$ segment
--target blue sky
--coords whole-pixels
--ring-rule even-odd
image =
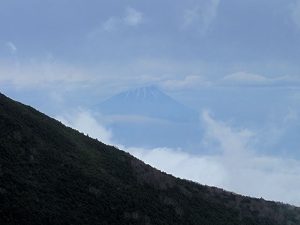
[[[242,193],[300,204],[299,185],[300,170],[297,164],[300,160],[298,135],[300,130],[300,0],[188,0],[184,1],[172,0],[157,1],[123,0],[108,1],[104,0],[29,0],[25,1],[11,0],[1,0],[0,8],[0,91],[11,97],[31,105],[82,130],[91,131],[98,138],[114,144],[112,140],[113,134],[103,121],[95,120],[90,112],[90,107],[121,91],[147,85],[155,85],[179,101],[198,111],[201,120],[206,128],[206,136],[202,138],[207,148],[219,148],[222,154],[214,157],[186,152],[182,149],[168,149],[165,145],[158,149],[138,149],[126,146],[128,150],[150,163],[171,173],[207,184],[216,185]],[[243,174],[249,172],[249,178],[267,181],[263,187],[258,185],[251,190],[247,189],[250,184],[243,180]],[[233,168],[227,164],[220,164],[221,159],[237,158],[249,167],[245,168],[238,164]],[[269,191],[276,183],[290,183],[290,190],[281,185],[277,190]],[[203,168],[215,175],[216,181],[200,172]],[[174,165],[157,159],[172,157]],[[184,174],[174,168],[185,166]],[[235,176],[241,178],[240,182],[230,180]],[[291,192],[290,196],[283,196],[285,192]],[[253,161],[248,160],[249,153]],[[228,137],[228,143],[223,137]],[[232,152],[228,153],[229,146]]]

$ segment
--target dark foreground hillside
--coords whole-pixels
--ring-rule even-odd
[[[290,206],[241,196],[213,188],[178,179],[154,169],[126,153],[87,137],[38,112],[34,109],[13,101],[0,94],[0,225],[10,224],[21,225],[31,224],[42,225],[70,224],[75,225],[124,225],[129,224],[144,225],[182,225],[186,224],[205,225],[300,225],[300,209]]]

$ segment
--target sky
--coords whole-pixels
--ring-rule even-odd
[[[214,185],[243,194],[286,202],[300,205],[300,145],[299,141],[300,117],[300,0],[185,0],[144,1],[136,0],[42,0],[1,0],[0,8],[0,91],[10,97],[30,105],[104,142],[119,146],[154,166],[175,175],[209,185]],[[181,148],[170,148],[163,146],[153,149],[148,149],[141,146],[125,146],[121,143],[114,143],[114,135],[105,122],[94,117],[91,106],[96,104],[121,91],[147,85],[155,85],[170,96],[197,111],[204,128],[204,136],[200,137],[205,149],[218,149],[218,153],[206,155],[199,152],[188,152]]]

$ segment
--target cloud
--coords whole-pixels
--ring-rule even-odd
[[[191,154],[180,149],[160,148],[148,149],[132,147],[126,147],[116,143],[112,143],[113,134],[96,120],[91,113],[82,111],[77,114],[72,114],[67,117],[59,117],[63,122],[105,142],[117,146],[121,149],[125,150],[149,164],[157,168],[166,172],[182,178],[192,180],[204,184],[221,187],[227,190],[246,195],[290,203],[300,206],[300,196],[299,192],[300,180],[300,164],[297,160],[261,155],[252,149],[253,147],[251,143],[257,138],[257,133],[244,128],[237,128],[233,127],[228,123],[214,119],[208,111],[204,111],[201,117],[206,131],[204,139],[206,148],[218,148],[219,153],[207,155],[200,154]]]
[[[17,88],[45,88],[56,89],[63,86],[67,90],[73,90],[88,89],[95,93],[107,97],[125,89],[139,86],[150,85],[156,85],[166,90],[177,91],[196,89],[201,87],[236,86],[267,86],[290,87],[300,86],[300,77],[294,76],[266,77],[268,76],[245,72],[239,72],[228,75],[218,80],[213,80],[197,74],[204,73],[199,71],[201,66],[201,62],[187,62],[181,63],[177,61],[142,59],[135,59],[128,62],[120,62],[110,63],[104,62],[92,67],[75,66],[65,63],[61,63],[50,57],[50,58],[43,61],[34,60],[10,61],[0,61],[0,82],[9,84]],[[194,75],[181,76],[188,71],[194,71]],[[95,87],[100,84],[103,88],[100,90]]]
[[[120,21],[118,21],[120,20],[114,17],[111,17],[105,21],[102,25],[103,30],[108,31],[114,31],[117,27]]]
[[[63,85],[67,88],[73,86],[84,86],[87,82],[92,84],[93,79],[90,75],[81,69],[70,66],[63,64],[48,62],[30,62],[22,63],[4,62],[0,62],[0,82],[12,84],[14,86],[18,88],[30,87],[34,87],[38,88],[43,87],[55,87]]]
[[[6,46],[9,50],[11,54],[15,54],[17,52],[17,48],[15,44],[12,42],[10,41],[6,43]]]
[[[298,189],[300,182],[300,163],[296,160],[260,155],[252,150],[251,143],[257,138],[255,132],[244,129],[233,128],[229,124],[216,120],[206,111],[201,115],[206,129],[205,143],[210,142],[205,146],[210,147],[216,147],[220,150],[219,154],[210,155],[192,154],[178,150],[162,148],[152,149],[137,149],[127,148],[129,152],[155,167],[179,177],[192,180],[201,183],[216,186],[245,195],[257,197],[262,197],[271,200],[275,200],[300,205],[300,196]]]
[[[206,126],[206,134],[204,140],[207,143],[217,141],[219,149],[220,149],[222,154],[225,156],[229,155],[235,157],[239,157],[240,155],[244,155],[249,153],[249,146],[251,138],[256,135],[254,132],[247,129],[239,129],[235,130],[225,123],[217,121],[213,119],[208,111],[204,111],[202,115],[202,120]]]
[[[211,83],[201,76],[197,75],[189,75],[191,76],[187,76],[180,80],[178,79],[168,79],[161,82],[160,86],[161,86],[166,89],[173,90],[180,90],[194,88],[198,88],[204,86],[210,86],[211,84]]]
[[[64,89],[71,90],[87,88],[92,92],[107,97],[125,89],[139,86],[152,85],[156,85],[175,90],[194,87],[197,88],[197,85],[205,85],[208,83],[200,76],[187,76],[181,80],[175,78],[186,72],[187,68],[193,68],[192,63],[187,65],[177,62],[160,60],[138,59],[127,62],[116,62],[114,63],[100,62],[95,66],[91,67],[75,66],[57,61],[52,56],[44,60],[33,60],[29,59],[16,62],[12,61],[0,61],[0,82],[9,84],[17,88],[43,88],[45,87],[53,89],[64,86]],[[101,91],[96,85],[101,85]]]
[[[125,27],[136,27],[143,23],[143,13],[131,7],[127,7],[125,11],[125,15],[123,17],[119,16],[112,16],[110,17],[101,24],[101,29],[97,28],[88,34],[88,38],[92,38],[99,35],[102,31],[112,32],[113,31],[117,31],[122,28]]]
[[[192,27],[197,29],[198,30],[203,34],[205,34],[215,19],[217,15],[218,5],[219,7],[220,0],[204,0],[206,1],[201,1],[199,5],[192,7],[194,8],[187,9],[184,11],[183,18],[183,28],[188,28]]]
[[[245,82],[252,83],[262,83],[267,81],[268,79],[265,77],[264,76],[251,73],[243,72],[238,72],[236,73],[235,73],[228,75],[224,77],[224,80],[229,81]]]
[[[111,131],[110,131],[103,126],[99,124],[99,122],[87,111],[83,110],[79,110],[79,111],[72,114],[66,114],[61,116],[57,116],[56,119],[60,121],[66,125],[78,130],[84,133],[84,134],[88,134],[91,137],[96,139],[96,138],[103,142],[107,144],[113,144],[112,141],[112,135]]]
[[[221,85],[238,86],[299,86],[300,84],[300,78],[295,76],[287,76],[269,77],[257,74],[240,71],[242,72],[238,72],[225,76],[220,82]]]
[[[110,116],[106,116],[106,118],[109,122],[118,123],[132,123],[130,124],[138,123],[148,124],[167,125],[171,125],[171,122],[164,119],[161,119],[144,116],[138,115],[108,115]]]
[[[124,23],[130,26],[135,26],[140,25],[143,21],[143,14],[135,9],[130,7],[129,6],[126,10],[126,15],[123,20],[124,20]]]
[[[220,160],[210,156],[202,156],[190,154],[185,152],[181,150],[176,150],[168,148],[142,149],[140,148],[125,148],[125,150],[138,158],[151,165],[161,170],[180,178],[192,180],[200,183],[215,186],[221,187],[225,181],[227,176],[226,171],[222,164],[221,165]]]
[[[290,5],[290,12],[291,18],[294,24],[299,28],[300,28],[300,0],[296,0],[293,4]]]
[[[273,157],[266,157],[254,155],[246,157],[242,157],[231,159],[228,154],[227,157],[218,155],[210,156],[191,154],[178,150],[163,148],[150,149],[130,148],[125,149],[125,150],[149,164],[161,170],[178,177],[195,181],[200,183],[218,187],[241,194],[256,197],[262,197],[266,199],[280,201],[300,206],[300,198],[298,190],[300,183],[300,169],[299,162],[295,160],[286,160]]]

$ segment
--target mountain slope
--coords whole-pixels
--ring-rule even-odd
[[[124,152],[83,135],[76,131],[67,127],[32,108],[13,101],[0,94],[0,224],[41,224],[45,225],[49,224],[105,224],[110,225],[129,224],[182,225],[186,224],[209,225],[295,225],[300,224],[300,212],[299,208],[267,201],[245,197],[213,188],[178,179],[154,169],[135,158]]]

